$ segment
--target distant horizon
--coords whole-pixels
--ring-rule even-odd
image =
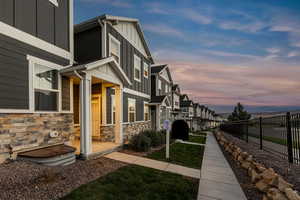
[[[273,106],[271,105],[267,106],[263,106],[247,105],[243,104],[247,112],[251,113],[255,113],[280,112],[287,112],[296,111],[300,111],[300,105],[298,106]],[[206,106],[213,110],[218,114],[224,114],[233,112],[233,110],[236,105],[208,105],[210,104],[206,105]]]

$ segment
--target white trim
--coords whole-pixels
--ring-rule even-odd
[[[145,98],[150,99],[150,95],[149,95],[145,93],[140,92],[127,88],[123,88],[123,92],[137,96]]]
[[[70,39],[69,43],[70,55],[71,53],[70,58],[70,65],[73,65],[74,61],[74,0],[69,0],[69,9],[70,7],[69,14],[69,41]]]
[[[128,98],[127,101],[128,101],[127,104],[128,118],[128,122],[131,123],[133,122],[130,122],[130,115],[129,104],[130,100],[132,103],[133,101],[135,106],[134,117],[134,122],[136,122],[136,116],[137,112],[136,107],[136,99],[130,98]]]
[[[42,59],[39,58],[34,56],[28,55],[26,56],[27,60],[28,60],[34,63],[35,64],[37,63],[48,67],[53,68],[57,70],[60,70],[64,68],[64,66],[59,65],[55,63]]]
[[[120,61],[116,63],[120,64],[121,60],[121,46],[120,41],[115,38],[115,37],[110,34],[109,35],[109,57],[113,56],[111,54],[111,41],[112,41],[116,43],[117,43],[119,49],[118,50],[118,55],[117,55],[119,60]]]
[[[48,114],[55,113],[74,113],[70,111],[60,111],[62,112],[54,111],[31,111],[28,109],[29,110],[23,109],[0,109],[0,113],[4,114],[6,113],[10,114],[13,113],[17,113],[32,114],[45,114],[50,113]]]
[[[141,58],[135,54],[134,55],[134,72],[133,77],[134,75],[134,80],[138,82],[141,82],[142,73],[140,72],[142,72],[141,67],[142,69],[141,62]],[[140,73],[139,79],[135,77],[135,69],[138,69],[139,71],[139,75]],[[138,60],[139,66],[136,66],[135,63],[136,58]]]
[[[160,79],[158,79],[158,90],[162,90],[162,83]]]
[[[14,27],[4,23],[0,21],[0,33],[4,35],[14,39],[25,43],[31,45],[35,47],[46,51],[60,57],[70,60],[72,56],[71,57],[71,53],[65,50],[54,45],[36,37],[20,30]]]
[[[102,33],[101,31],[102,37],[102,41],[104,41],[102,47],[102,52],[103,58],[106,58],[107,56],[107,47],[106,49],[107,45],[107,38],[106,40],[107,36],[106,34],[107,30],[107,24],[105,20],[102,20],[102,21],[104,24],[102,28]]]
[[[113,119],[113,107],[116,102],[115,101],[115,95],[111,95],[111,124],[115,125],[115,123]]]
[[[50,2],[57,7],[59,6],[58,1],[56,0],[49,0],[49,2]]]

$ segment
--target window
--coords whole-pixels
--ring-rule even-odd
[[[158,89],[161,90],[162,86],[161,80],[159,78],[158,80]]]
[[[149,121],[150,120],[149,115],[149,107],[148,103],[145,103],[144,101],[144,121]]]
[[[143,64],[144,66],[144,77],[147,78],[149,77],[149,68],[148,64],[144,62]]]
[[[168,85],[166,83],[165,88],[165,93],[168,93],[169,91]]]
[[[34,86],[35,106],[35,110],[38,111],[58,111],[58,102],[59,92],[58,85],[59,79],[58,70],[42,65],[38,64],[34,64]]]
[[[113,56],[115,58],[116,62],[120,64],[120,42],[115,38],[111,35],[109,35],[109,56]]]
[[[139,81],[140,83],[141,79],[141,60],[138,56],[134,55],[134,80]]]
[[[111,95],[111,102],[112,108],[111,106],[112,118],[112,124],[115,124],[116,120],[116,108],[115,95]]]
[[[128,98],[128,121],[131,122],[135,122],[136,120],[136,101],[137,100]]]

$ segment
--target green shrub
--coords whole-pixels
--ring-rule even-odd
[[[161,141],[161,136],[159,132],[152,130],[146,130],[148,131],[144,131],[143,134],[144,134],[151,139],[151,146],[154,147],[160,146],[162,144]]]
[[[130,148],[136,151],[142,152],[146,152],[150,150],[151,146],[151,139],[144,134],[145,133],[140,133],[140,134],[133,136],[131,140],[130,141],[130,145],[129,143]]]

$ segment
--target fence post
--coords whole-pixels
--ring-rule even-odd
[[[262,117],[259,118],[260,133],[260,149],[262,150],[263,149],[263,145],[262,141],[263,139],[263,135],[262,130],[263,132],[262,127]]]
[[[290,163],[293,163],[293,145],[292,136],[291,123],[291,119],[290,112],[287,112],[286,116],[286,120],[287,136],[287,141],[288,155],[288,159]]]
[[[246,141],[248,144],[249,139],[248,141],[249,138],[248,127],[248,119],[246,122]]]

